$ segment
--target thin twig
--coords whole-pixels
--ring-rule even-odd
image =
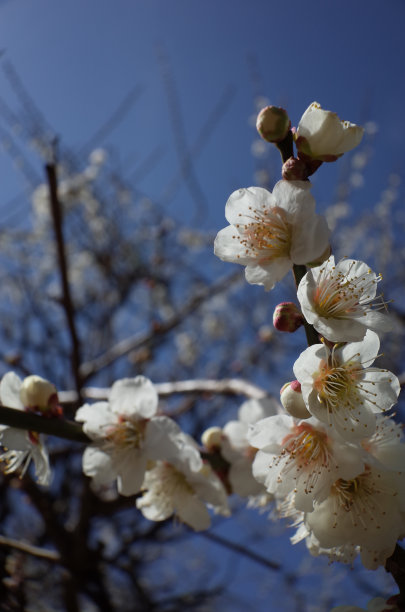
[[[273,561],[269,560],[262,556],[248,549],[241,545],[234,542],[228,540],[214,533],[210,532],[199,532],[198,535],[200,535],[206,539],[213,541],[218,544],[224,547],[240,554],[265,567],[270,569],[279,571],[282,569],[281,565]]]
[[[55,164],[47,164],[46,167],[50,196],[50,202],[58,255],[59,268],[63,293],[63,298],[62,302],[65,312],[67,322],[72,344],[72,349],[71,358],[73,374],[75,381],[76,390],[80,399],[81,382],[80,367],[80,345],[75,323],[75,315],[73,303],[71,296],[68,278],[68,270],[62,226],[62,213],[57,191],[57,177]]]
[[[121,341],[98,357],[81,365],[80,370],[82,380],[86,380],[95,373],[98,372],[132,351],[140,348],[146,345],[155,345],[163,341],[165,335],[183,322],[185,318],[191,314],[201,306],[207,300],[217,294],[227,290],[229,286],[242,278],[239,271],[226,278],[222,278],[216,283],[198,292],[176,313],[166,321],[154,326],[150,329],[140,332]]]
[[[49,550],[45,549],[26,543],[10,538],[5,537],[0,535],[0,546],[15,549],[33,556],[44,559],[54,562],[57,562],[61,560],[60,554],[56,551]]]

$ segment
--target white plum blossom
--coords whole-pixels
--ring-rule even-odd
[[[95,442],[86,448],[83,455],[83,472],[91,478],[96,486],[107,484],[117,480],[118,493],[129,496],[140,492],[148,461],[170,458],[173,452],[173,439],[182,432],[173,420],[164,416],[156,416],[158,405],[158,395],[150,380],[142,376],[118,380],[112,386],[108,402],[104,401],[84,405],[77,411],[75,419],[83,424],[83,431]]]
[[[369,458],[374,460],[374,464],[378,467],[399,472],[405,470],[405,449],[403,427],[387,416],[378,414],[376,416],[376,426],[374,434],[369,438],[361,440],[362,447],[367,451]]]
[[[274,398],[269,397],[261,399],[251,399],[243,403],[240,407],[238,413],[238,420],[229,421],[224,427],[222,432],[221,449],[221,454],[230,464],[228,479],[232,488],[232,492],[242,497],[254,496],[264,493],[263,485],[258,482],[254,477],[252,473],[252,465],[257,449],[251,445],[248,438],[249,426],[268,416],[277,414],[282,408]]]
[[[325,218],[315,213],[315,201],[310,192],[310,183],[306,181],[289,181],[281,180],[275,186],[272,193],[263,188],[253,187],[233,192],[225,205],[225,215],[230,225],[220,231],[215,239],[214,252],[220,259],[246,266],[245,273],[246,279],[249,283],[263,285],[266,290],[272,289],[277,281],[282,279],[295,264],[305,264],[318,258],[327,248],[329,239],[329,231]]]
[[[176,452],[170,461],[156,461],[147,469],[142,487],[143,495],[137,499],[136,504],[146,518],[153,521],[162,521],[173,515],[179,520],[198,531],[206,529],[210,526],[211,521],[207,506],[211,508],[216,512],[226,516],[230,515],[225,488],[209,465],[204,463],[196,445],[190,436],[182,434],[175,437]]]
[[[268,492],[279,498],[284,498],[291,493],[290,501],[296,510],[312,512],[314,503],[324,500],[329,494],[333,483],[339,478],[353,478],[365,469],[360,448],[338,439],[321,423],[313,418],[298,422],[289,415],[278,415],[269,417],[257,422],[251,429],[248,438],[251,445],[259,449],[253,463],[253,474],[258,481],[264,484]]]
[[[313,511],[304,514],[303,522],[308,532],[312,534],[319,543],[319,553],[327,553],[332,559],[336,550],[339,559],[341,547],[352,547],[360,552],[363,564],[368,569],[374,569],[383,564],[394,551],[397,540],[404,536],[404,513],[405,505],[404,492],[404,473],[397,473],[392,471],[380,470],[373,466],[367,466],[363,473],[351,479],[338,479],[333,485],[329,496],[321,502],[315,504]],[[317,554],[313,539],[311,553]]]
[[[296,145],[300,156],[323,161],[328,162],[334,161],[343,154],[357,146],[361,142],[364,131],[361,127],[347,121],[341,121],[336,113],[322,109],[318,102],[313,102],[306,110],[300,120],[295,136]]]
[[[315,417],[335,430],[344,438],[350,441],[371,436],[375,432],[376,422],[376,413],[388,410],[396,403],[400,390],[399,382],[396,376],[387,370],[370,367],[378,355],[379,347],[379,339],[375,333],[369,330],[362,341],[343,345],[334,345],[332,349],[322,344],[312,345],[302,352],[294,365],[294,372],[297,379],[301,384],[302,394],[308,410]]]
[[[11,473],[21,468],[21,477],[25,474],[31,461],[34,463],[37,482],[42,485],[50,485],[51,473],[48,454],[44,441],[44,437],[36,432],[5,426],[0,426],[0,442],[5,450],[0,456],[0,460],[6,463],[6,473]],[[49,381],[37,376],[29,376],[22,381],[14,372],[8,372],[2,379],[0,385],[0,398],[2,405],[18,410],[45,413],[48,409],[51,413],[55,408],[55,397],[57,402],[56,388]]]
[[[368,328],[378,333],[390,330],[392,326],[389,317],[378,310],[386,307],[380,295],[376,297],[376,287],[382,276],[376,274],[363,262],[345,258],[336,264],[334,257],[330,256],[328,260],[320,266],[309,270],[299,284],[297,294],[304,317],[319,333],[332,342],[349,342],[361,340],[365,335]]]

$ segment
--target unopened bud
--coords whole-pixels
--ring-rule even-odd
[[[362,138],[364,132],[363,128],[347,121],[341,121],[336,113],[322,109],[318,102],[313,102],[307,109],[301,118],[295,136],[296,146],[300,156],[309,159],[320,160],[326,162],[331,162],[336,160],[346,152],[351,150],[359,144]]]
[[[283,164],[282,171],[282,178],[285,180],[307,180],[308,176],[307,164],[303,160],[291,157]]]
[[[291,333],[296,331],[305,322],[302,314],[298,307],[293,302],[283,302],[276,306],[273,316],[273,325],[277,330]]]
[[[284,408],[292,417],[300,419],[306,419],[311,417],[311,415],[307,409],[302,395],[300,383],[296,380],[285,384],[280,391],[280,401]]]
[[[55,398],[57,401],[57,392],[56,388],[53,384],[39,376],[35,375],[32,375],[25,378],[22,382],[20,390],[20,398],[22,403],[25,408],[46,411],[48,408],[52,408]]]
[[[284,140],[291,126],[291,122],[287,113],[284,109],[273,106],[267,106],[260,111],[258,115],[256,124],[257,130],[261,137],[268,142],[278,143]]]
[[[211,427],[204,431],[201,437],[201,441],[204,446],[208,451],[212,451],[221,446],[222,436],[222,429],[219,427]]]

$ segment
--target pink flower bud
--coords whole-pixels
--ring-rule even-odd
[[[291,157],[283,164],[282,171],[282,178],[285,180],[307,180],[308,176],[307,164],[303,160]]]
[[[291,123],[287,113],[284,109],[273,106],[267,106],[260,111],[258,115],[256,125],[258,132],[262,138],[268,142],[271,142],[275,143],[280,142],[286,137],[291,125]]]
[[[273,316],[273,325],[277,330],[291,333],[296,331],[304,322],[304,319],[302,314],[298,307],[293,302],[283,302],[276,306]]]
[[[301,384],[296,380],[285,384],[280,391],[280,401],[285,409],[292,417],[300,419],[306,419],[312,416],[307,409],[304,402],[301,390]]]

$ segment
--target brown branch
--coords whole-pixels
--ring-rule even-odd
[[[0,423],[4,425],[51,435],[74,441],[85,443],[91,442],[90,438],[84,433],[80,424],[63,419],[50,418],[4,406],[0,406]],[[248,381],[241,379],[224,379],[220,380],[200,379],[154,384],[159,396],[166,397],[175,394],[184,394],[207,393],[230,395],[241,395],[254,399],[261,399],[268,395],[264,389]],[[83,397],[95,400],[108,400],[110,389],[89,387],[82,390]],[[65,404],[74,403],[79,399],[76,391],[60,391],[58,395],[60,402]]]
[[[35,431],[41,433],[52,435],[74,441],[88,443],[90,440],[87,435],[83,432],[81,425],[67,420],[54,418],[55,419],[45,418],[42,416],[8,407],[0,406],[0,422],[1,424],[20,429]]]
[[[42,559],[48,560],[54,562],[59,562],[61,559],[60,554],[56,551],[49,550],[45,549],[23,542],[10,538],[5,537],[0,535],[0,546],[17,550]]]
[[[185,318],[194,312],[206,301],[215,295],[228,289],[230,285],[241,279],[239,271],[229,276],[221,279],[216,283],[199,291],[193,296],[189,300],[180,310],[166,321],[162,322],[157,325],[153,325],[151,329],[140,332],[121,341],[98,357],[90,361],[83,363],[80,368],[80,373],[82,380],[86,380],[95,373],[100,371],[127,354],[146,345],[155,345],[163,341],[165,335],[183,322]]]
[[[71,296],[68,278],[68,270],[62,226],[62,213],[57,191],[57,177],[55,164],[47,164],[45,168],[47,176],[49,189],[51,210],[55,235],[58,257],[58,261],[62,287],[63,295],[62,303],[64,308],[65,313],[72,344],[71,361],[76,390],[80,398],[81,381],[80,370],[80,345],[75,323],[75,315],[73,303]]]

